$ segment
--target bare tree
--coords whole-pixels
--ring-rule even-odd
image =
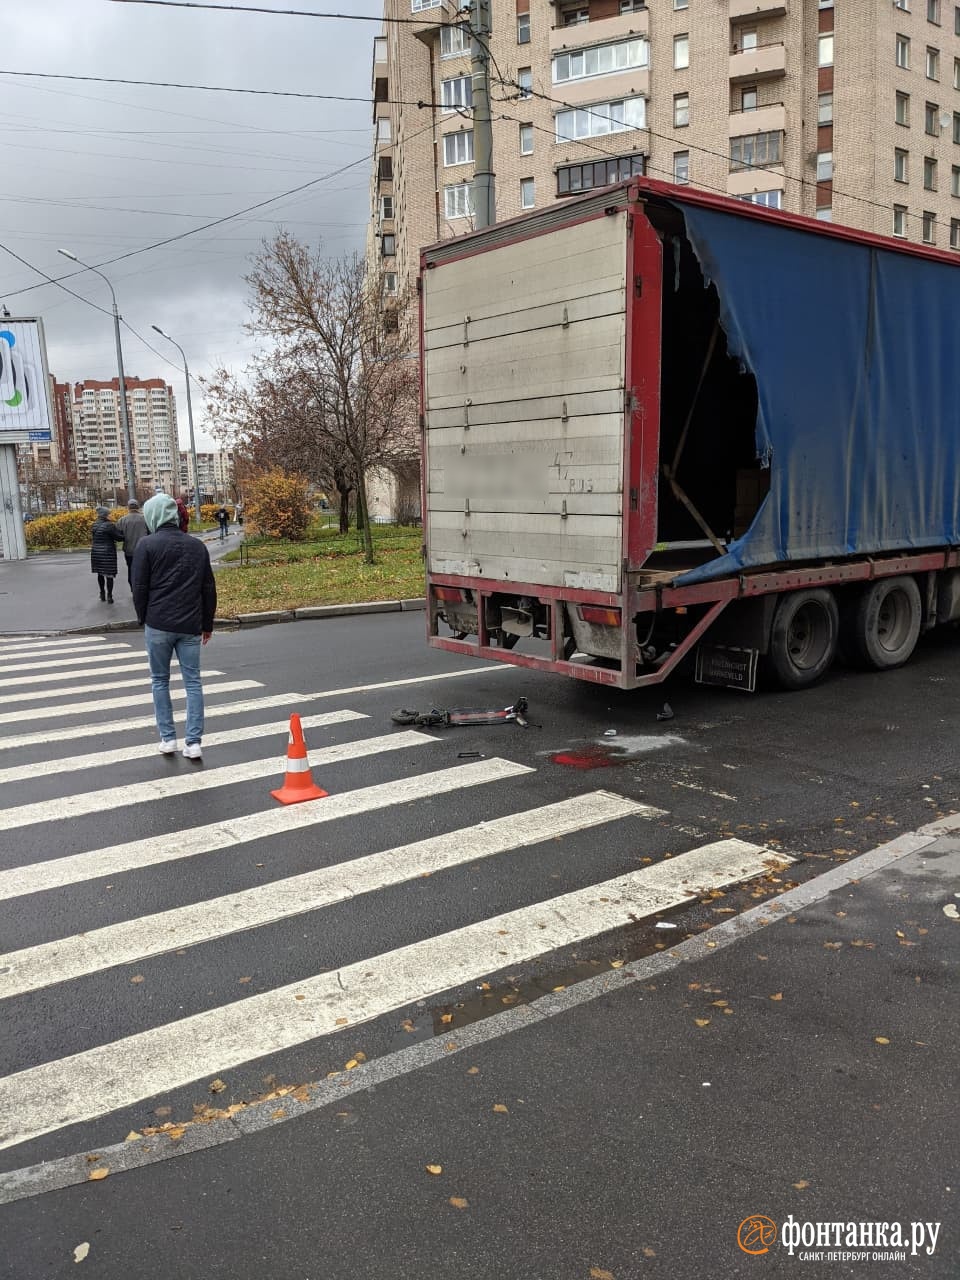
[[[398,351],[396,337],[385,322],[378,281],[369,280],[363,261],[355,256],[327,260],[284,231],[264,245],[246,279],[251,291],[251,331],[273,344],[272,352],[259,361],[246,379],[237,380],[222,370],[208,385],[214,422],[234,433],[235,445],[249,446],[253,456],[291,466],[331,483],[341,496],[341,526],[344,518],[344,495],[354,489],[367,562],[373,562],[374,550],[366,497],[366,473],[374,468],[401,469],[416,456],[417,365]]]

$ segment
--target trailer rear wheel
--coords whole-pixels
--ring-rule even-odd
[[[850,619],[847,644],[857,660],[869,668],[880,670],[895,668],[907,662],[915,649],[922,623],[922,609],[920,591],[914,578],[909,575],[875,580],[860,593]]]
[[[801,689],[816,682],[830,667],[836,655],[839,631],[838,607],[833,594],[825,588],[786,594],[780,600],[774,616],[766,664],[781,687],[791,690]]]

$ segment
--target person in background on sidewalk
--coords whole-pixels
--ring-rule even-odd
[[[182,498],[179,496],[176,500],[176,504],[178,515],[178,526],[181,532],[189,533],[190,517],[189,512]]]
[[[143,625],[151,675],[154,706],[162,754],[173,754],[178,748],[169,689],[171,658],[176,653],[186,691],[185,758],[200,761],[204,718],[200,663],[201,648],[211,637],[217,601],[216,586],[206,545],[179,529],[177,504],[169,495],[157,494],[145,503],[143,513],[149,534],[138,543],[133,566],[133,595],[138,621]]]
[[[123,540],[123,534],[110,519],[107,507],[96,507],[96,519],[91,530],[92,543],[91,548],[91,571],[97,575],[100,600],[113,603],[113,583],[118,571],[116,543]]]
[[[131,499],[128,503],[128,514],[122,517],[117,523],[118,530],[122,533],[123,541],[123,551],[127,566],[128,584],[132,590],[132,567],[135,550],[140,540],[149,533],[137,499]]]
[[[230,515],[225,505],[221,505],[217,512],[217,517],[220,533],[220,540],[224,540],[228,535],[228,530]]]

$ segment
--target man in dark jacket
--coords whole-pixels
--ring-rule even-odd
[[[172,754],[178,749],[169,689],[170,666],[173,653],[177,654],[186,692],[185,758],[199,760],[204,722],[203,696],[200,673],[200,648],[211,639],[217,596],[209,555],[203,543],[179,530],[177,505],[172,497],[159,493],[145,503],[143,514],[149,533],[137,546],[133,567],[133,597],[139,623],[145,625],[145,638],[151,673],[154,704],[162,754]]]
[[[148,530],[137,500],[132,498],[128,503],[128,514],[122,517],[117,523],[117,527],[123,536],[123,553],[127,565],[128,583],[132,589],[132,567],[135,550],[140,540],[148,535]]]

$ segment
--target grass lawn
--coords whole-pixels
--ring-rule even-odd
[[[341,536],[335,529],[313,526],[308,541],[299,543],[251,538],[246,547],[243,564],[239,550],[228,553],[223,562],[226,567],[217,572],[218,617],[230,617],[242,613],[320,605],[420,597],[424,592],[424,572],[421,554],[422,530],[381,525],[374,528],[375,565],[366,565],[356,530]]]

